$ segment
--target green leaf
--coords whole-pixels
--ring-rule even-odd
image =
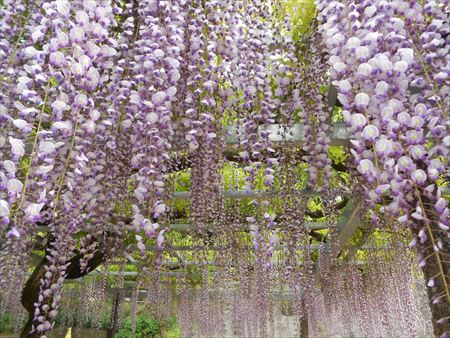
[[[50,84],[52,87],[56,87],[58,84],[58,82],[56,78],[55,77],[51,77],[50,80]]]
[[[328,150],[328,155],[331,160],[336,163],[341,163],[345,161],[349,155],[343,146],[330,146]]]
[[[329,86],[327,85],[321,85],[319,89],[319,91],[322,95],[326,95],[327,94],[329,90]]]
[[[337,106],[335,106],[334,108],[333,106],[332,117],[332,122],[342,122],[344,121],[342,112],[342,108]]]

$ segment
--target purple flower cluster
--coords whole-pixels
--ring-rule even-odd
[[[346,123],[353,136],[351,153],[374,221],[410,227],[415,235],[411,246],[419,246],[422,267],[433,257],[442,271],[429,277],[428,286],[442,290],[434,296],[437,302],[450,297],[445,271],[444,248],[449,239],[449,209],[438,182],[447,175],[450,143],[448,113],[449,95],[448,38],[450,29],[444,6],[435,2],[364,0],[359,2],[322,0],[318,3],[320,27],[313,25],[311,34],[299,44],[293,42],[289,16],[277,23],[272,19],[278,7],[262,0],[180,0],[176,1],[48,0],[2,0],[0,7],[0,230],[7,236],[0,257],[0,285],[3,305],[17,304],[26,275],[26,261],[38,225],[49,225],[50,233],[45,254],[45,269],[35,307],[32,331],[42,335],[51,329],[61,303],[62,288],[72,257],[81,255],[80,266],[84,272],[97,251],[102,250],[106,258],[121,254],[129,223],[143,262],[151,259],[158,264],[165,245],[167,225],[171,216],[172,175],[170,169],[173,153],[188,153],[190,164],[190,218],[196,239],[204,240],[207,224],[222,222],[226,217],[221,170],[225,145],[224,125],[235,124],[245,176],[244,190],[273,190],[279,184],[286,214],[277,216],[269,198],[256,198],[249,204],[255,215],[240,217],[250,223],[251,256],[242,249],[241,282],[252,286],[243,291],[256,307],[252,310],[236,300],[236,310],[255,315],[264,332],[271,303],[269,291],[277,285],[274,261],[285,257],[275,251],[285,241],[288,245],[283,272],[299,303],[305,302],[297,285],[311,280],[313,263],[309,249],[302,251],[303,264],[296,246],[309,244],[309,232],[303,225],[308,199],[292,196],[299,182],[297,150],[276,150],[272,140],[273,124],[292,127],[298,111],[305,133],[304,160],[308,164],[309,186],[323,190],[322,203],[330,199],[331,162],[327,156],[330,113],[325,107],[322,89],[330,76],[338,92]],[[151,257],[145,247],[154,242],[158,253]],[[323,212],[333,222],[334,208]],[[308,299],[312,307],[322,307],[315,299]],[[201,302],[208,304],[208,288]],[[299,317],[306,315],[297,303]]]
[[[433,2],[423,6],[417,1],[363,1],[357,4],[348,2],[322,1],[319,4],[322,35],[329,50],[330,74],[339,93],[338,98],[343,105],[345,122],[353,134],[352,151],[357,169],[365,185],[368,206],[375,211],[380,204],[378,215],[386,220],[391,227],[397,224],[411,227],[417,239],[412,242],[414,246],[419,246],[420,260],[435,259],[436,266],[443,266],[443,243],[449,241],[449,210],[438,183],[439,179],[448,175],[449,142],[447,132],[449,124],[448,111],[444,107],[449,100],[448,83],[448,44],[445,40],[450,28],[448,22],[443,21],[444,7]],[[448,281],[445,271],[441,270],[439,274],[431,278],[439,278],[448,303],[450,300]],[[425,254],[426,247],[434,247],[431,255]]]
[[[172,147],[171,140],[174,134],[174,126],[173,119],[181,73],[181,66],[182,56],[186,48],[184,38],[185,33],[186,15],[182,2],[178,3],[147,1],[139,3],[136,13],[138,22],[133,43],[134,51],[127,69],[122,69],[129,77],[122,79],[123,89],[120,107],[126,111],[119,123],[122,129],[118,133],[128,133],[127,142],[131,142],[131,165],[137,171],[132,177],[134,184],[133,191],[134,203],[133,208],[134,218],[133,222],[138,232],[143,230],[147,236],[154,236],[159,226],[155,221],[165,215],[167,208],[164,202],[167,176],[165,166],[168,159],[168,153]],[[142,248],[142,238],[139,241]]]
[[[327,87],[327,69],[325,49],[319,35],[313,26],[311,35],[303,38],[304,50],[305,50],[298,61],[302,66],[302,71],[298,73],[298,77],[296,80],[297,89],[293,91],[293,99],[296,101],[295,108],[299,109],[299,115],[304,126],[305,144],[303,149],[307,155],[303,157],[308,165],[308,182],[311,187],[319,190],[327,188],[331,177],[331,162],[328,156],[329,133],[330,129],[330,108],[325,100],[324,94],[320,92],[321,87]]]

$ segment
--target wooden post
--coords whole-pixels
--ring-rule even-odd
[[[306,304],[305,295],[303,295],[302,300],[303,315],[300,320],[300,338],[308,338],[309,336],[308,317],[307,307]]]
[[[107,338],[114,338],[119,325],[118,320],[119,322],[119,315],[121,304],[123,297],[123,289],[118,288],[114,290],[114,297],[112,303],[111,313],[110,317],[110,321],[107,334]]]

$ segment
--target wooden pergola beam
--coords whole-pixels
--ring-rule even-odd
[[[336,225],[336,233],[326,245],[322,253],[321,252],[322,257],[317,261],[315,266],[316,278],[319,279],[320,270],[322,264],[327,264],[328,260],[322,258],[328,258],[332,259],[337,258],[353,235],[357,228],[361,226],[361,220],[359,216],[360,211],[359,208],[359,204],[352,199],[350,199],[343,211],[341,216]]]
[[[327,250],[331,256],[335,257],[339,256],[339,255],[352,236],[356,230],[361,224],[361,220],[359,216],[359,207],[357,203],[352,199],[351,199],[343,210],[341,217],[336,226],[336,230],[337,234],[329,244]]]
[[[333,228],[336,226],[327,222],[305,222],[304,227],[309,230],[320,230]],[[185,223],[173,223],[168,226],[170,230],[174,231],[183,232],[183,233],[192,231],[192,225]],[[249,231],[251,225],[242,223],[240,224],[234,224],[229,226],[230,231],[234,229],[245,231]],[[47,226],[37,226],[35,231],[42,232],[49,232],[51,227]],[[209,224],[207,228],[214,228],[214,224]]]
[[[305,143],[305,129],[303,124],[295,124],[290,127],[280,124],[272,124],[266,129],[260,129],[263,130],[267,130],[270,132],[269,139],[273,143],[275,148],[286,147],[302,147]],[[329,134],[330,141],[329,146],[344,146],[349,144],[350,136],[344,123],[336,123],[331,126]],[[227,127],[225,130],[225,141],[227,145],[224,150],[228,150],[231,148],[242,148],[238,135],[239,133],[236,127]]]
[[[228,264],[224,263],[219,265],[212,261],[206,262],[186,261],[182,262],[168,261],[162,261],[159,266],[172,268],[177,267],[182,268],[188,266],[225,266],[232,267],[235,265],[231,262]],[[137,276],[140,274],[148,275],[151,274],[157,274],[157,271],[148,271],[144,272],[132,271],[126,271],[122,272],[116,271],[108,271],[108,274],[112,276],[118,276],[122,274],[124,276]],[[357,265],[364,265],[367,263],[362,260],[357,261]],[[99,274],[102,272],[98,271],[97,273],[91,272],[90,274]],[[300,265],[303,265],[303,262],[299,262]]]
[[[268,191],[256,190],[226,190],[222,192],[224,197],[237,199],[248,198],[259,198],[274,197],[279,195],[282,193],[279,191],[274,191],[266,190]],[[303,197],[308,197],[319,196],[320,194],[319,192],[309,189],[302,189],[296,190],[292,193]],[[174,192],[173,198],[177,200],[183,200],[190,199],[191,191],[184,191],[182,192]]]
[[[214,251],[227,250],[231,250],[231,247],[225,246],[219,247],[215,246],[208,247],[204,246],[198,247],[200,246],[193,246],[187,245],[185,246],[166,246],[164,249],[165,252],[170,251],[192,251],[199,250]],[[298,250],[306,250],[304,249],[317,250],[323,248],[324,244],[311,244],[309,245],[300,245],[295,248]],[[363,245],[358,248],[358,250],[368,251],[371,250],[387,250],[391,247],[387,246],[380,247],[368,245]],[[286,249],[289,247],[286,245],[278,245],[273,248],[277,251],[281,251]],[[157,246],[152,246],[148,245],[150,246],[146,246],[146,250],[152,251],[157,250]],[[254,248],[249,245],[248,250],[254,250]]]

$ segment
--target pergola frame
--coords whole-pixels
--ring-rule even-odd
[[[303,226],[309,230],[335,229],[335,236],[323,246],[323,244],[317,244],[309,245],[309,249],[316,250],[322,249],[321,254],[334,258],[338,257],[357,229],[367,227],[360,218],[360,203],[350,196],[346,205],[342,210],[340,218],[334,225],[329,222],[305,222]],[[303,124],[295,124],[291,127],[287,127],[280,124],[274,124],[269,127],[270,132],[269,137],[275,148],[279,149],[285,147],[301,148],[305,144],[304,129]],[[271,197],[278,195],[280,191],[238,190],[226,190],[221,193],[224,198],[230,198],[234,199]],[[350,144],[350,135],[344,123],[333,123],[331,129],[329,146],[345,146]],[[240,147],[237,129],[229,126],[225,131],[225,143],[224,152],[237,151]],[[328,103],[324,109],[331,111],[337,103],[337,89],[330,84],[327,101]],[[192,229],[190,224],[180,223],[173,223],[168,226],[170,230],[185,233],[189,233]],[[299,196],[307,198],[315,196],[320,196],[320,192],[309,189],[301,189],[293,192]],[[172,199],[177,200],[190,200],[190,191],[183,192],[173,192]],[[165,248],[172,251],[192,251],[199,248],[188,246],[175,246]],[[377,249],[367,245],[361,245],[356,249],[360,250],[387,249],[387,247]],[[37,226],[36,231],[46,232],[50,231],[49,226]],[[248,231],[249,225],[240,223],[237,228]],[[161,266],[173,266],[177,262],[164,261]],[[136,265],[134,260],[128,255],[127,264]],[[195,265],[195,262],[184,262],[181,266]],[[155,246],[147,246],[145,250],[156,250]],[[203,249],[215,251],[220,248],[209,247]],[[417,92],[417,88],[410,87],[411,92]],[[276,250],[282,250],[284,246],[278,246]],[[316,264],[316,273],[320,265]],[[305,249],[299,246],[299,250]],[[215,265],[212,261],[210,265]]]
[[[333,230],[333,236],[328,236],[328,241],[324,244],[307,244],[309,250],[319,251],[320,256],[315,265],[315,272],[316,280],[320,282],[320,272],[327,265],[327,261],[338,258],[358,228],[364,228],[368,226],[362,221],[361,201],[356,200],[353,196],[339,196],[346,199],[338,222],[304,222],[302,226],[309,231],[328,229]],[[197,262],[193,261],[184,261],[177,252],[185,252],[199,250],[214,251],[224,249],[215,247],[175,246],[164,248],[174,253],[179,262],[164,260],[160,262],[160,266],[170,271],[161,270],[153,271],[122,271],[106,271],[109,276],[125,276],[133,279],[142,275],[158,275],[162,277],[180,278],[186,275],[184,271],[172,271],[181,269],[187,266],[217,266],[214,261]],[[274,124],[269,127],[270,132],[269,138],[275,149],[286,148],[300,148],[305,144],[304,125],[298,124],[288,127],[278,124]],[[278,196],[281,192],[277,191],[241,190],[224,190],[221,197],[235,199],[252,198],[252,199]],[[350,135],[345,125],[341,123],[335,123],[331,125],[329,146],[348,146],[350,142]],[[241,148],[238,137],[238,129],[229,126],[224,132],[226,145],[223,149],[224,155],[234,154]],[[330,85],[328,97],[328,105],[323,108],[331,112],[337,101],[337,92],[335,87]],[[109,261],[110,265],[135,266],[140,264],[125,252],[125,259]],[[168,226],[170,230],[186,233],[190,233],[193,228],[190,224],[173,223]],[[309,189],[302,189],[290,192],[304,198],[320,196],[320,192]],[[365,245],[363,241],[357,244],[356,250],[389,250],[390,246],[376,247]],[[188,192],[173,192],[171,197],[175,200],[189,200],[192,194]],[[66,279],[69,281],[76,282],[89,273],[79,273],[73,268],[72,275]],[[97,269],[103,260],[96,256],[93,271],[88,274],[96,275],[106,273]],[[242,231],[249,231],[249,224],[234,224],[232,228]],[[51,231],[49,226],[38,226],[35,231],[44,232]],[[117,297],[122,291],[118,290],[114,301],[117,306],[120,302]],[[355,264],[363,266],[367,263],[358,259]],[[308,319],[304,318],[301,325],[306,328]],[[146,246],[146,250],[156,250],[156,246]],[[284,250],[284,245],[278,245],[275,250]],[[35,273],[39,273],[37,267],[29,280],[33,280]],[[128,246],[126,251],[135,250],[138,248]],[[134,280],[126,281],[126,285],[134,284]],[[298,251],[305,250],[306,246],[299,246]],[[418,92],[417,88],[410,88],[411,92]],[[35,292],[36,290],[29,291],[25,288],[23,292]],[[448,193],[448,189],[444,189],[444,193]],[[345,257],[341,263],[345,265]],[[374,230],[369,228],[369,233]],[[131,227],[125,223],[125,227]],[[35,258],[41,258],[34,254]],[[26,304],[32,309],[30,304]],[[26,332],[27,328],[22,331]],[[224,263],[227,266],[233,267]]]

